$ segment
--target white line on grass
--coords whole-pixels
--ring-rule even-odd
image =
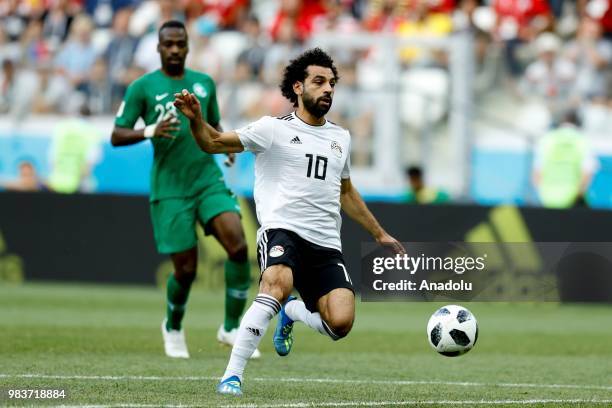
[[[396,406],[421,405],[433,405],[437,404],[454,406],[455,405],[501,405],[505,404],[510,405],[548,404],[571,403],[588,403],[607,404],[612,402],[612,400],[563,399],[532,399],[528,400],[423,400],[385,401],[352,401],[330,402],[289,403],[281,404],[270,404],[260,405],[254,404],[232,405],[221,405],[220,408],[297,408],[320,407],[368,406],[387,406],[391,405]]]
[[[397,406],[420,405],[466,405],[470,406],[475,405],[521,405],[544,404],[559,404],[563,403],[576,404],[581,403],[604,404],[608,404],[612,403],[612,399],[608,400],[572,399],[530,399],[526,400],[414,400],[392,401],[349,401],[327,402],[310,402],[267,404],[260,405],[256,404],[216,405],[221,408],[298,408],[321,407],[371,406]],[[60,405],[51,408],[124,408],[128,407],[139,408],[149,408],[158,407],[160,404],[140,404],[120,403],[116,404],[68,405]],[[206,407],[212,405],[170,405],[164,404],[163,406],[167,408],[187,408]]]
[[[607,404],[612,403],[612,400],[565,399],[531,399],[527,400],[415,400],[393,401],[357,401],[323,402],[290,403],[280,404],[269,404],[261,405],[253,404],[231,405],[221,405],[220,408],[297,408],[320,407],[369,406],[397,406],[420,405],[448,405],[452,406],[459,405],[466,405],[470,406],[477,405],[519,405],[542,404],[579,403],[584,403]]]
[[[395,385],[399,386],[406,385],[442,385],[472,387],[493,387],[516,388],[536,388],[569,389],[596,390],[612,391],[612,386],[593,385],[585,384],[548,384],[526,383],[492,383],[470,382],[461,382],[430,380],[370,380],[348,379],[316,378],[293,378],[289,377],[283,378],[259,377],[248,378],[249,381],[266,382],[316,383],[337,384],[364,384]],[[91,375],[58,375],[36,374],[0,374],[0,378],[21,378],[44,379],[87,380],[104,380],[119,381],[123,380],[148,381],[219,381],[219,377],[194,376],[114,376],[105,375],[103,376]]]

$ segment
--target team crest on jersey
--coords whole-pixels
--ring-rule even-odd
[[[193,86],[193,91],[195,95],[201,98],[205,98],[207,96],[207,92],[203,85],[199,83],[195,83]]]
[[[331,149],[334,154],[339,158],[341,158],[343,153],[342,150],[341,146],[335,141],[332,141],[331,144]]]
[[[278,245],[277,245],[275,246],[274,246],[270,249],[269,254],[272,257],[279,257],[283,255],[285,250],[284,249],[282,246]]]

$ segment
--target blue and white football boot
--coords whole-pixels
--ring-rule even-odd
[[[286,305],[291,301],[297,299],[295,296],[289,296],[283,305],[279,314],[277,324],[273,338],[273,344],[278,355],[283,356],[288,355],[291,350],[293,343],[293,336],[292,332],[294,321],[290,318],[289,318],[285,312]]]
[[[231,376],[224,380],[219,383],[216,389],[217,393],[227,395],[242,396],[241,382],[238,376]]]

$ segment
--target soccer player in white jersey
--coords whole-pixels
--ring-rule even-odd
[[[223,394],[241,395],[243,373],[248,359],[256,348],[274,316],[280,313],[273,341],[277,354],[288,355],[293,343],[292,329],[294,321],[299,321],[334,340],[345,337],[352,328],[355,311],[354,290],[341,253],[340,229],[341,223],[340,209],[362,225],[379,243],[392,246],[395,251],[403,254],[404,248],[381,227],[351,183],[350,176],[350,135],[348,131],[326,120],[325,116],[331,106],[338,73],[331,58],[319,48],[305,51],[285,68],[281,90],[297,110],[281,118],[266,117],[235,131],[220,132],[203,121],[197,97],[187,91],[175,95],[175,105],[190,121],[192,134],[201,148],[208,153],[236,153],[248,150],[256,154],[254,195],[258,220],[261,226],[258,232],[258,257],[261,269],[259,293],[242,319],[227,368],[216,391]],[[303,300],[290,296],[295,287]]]

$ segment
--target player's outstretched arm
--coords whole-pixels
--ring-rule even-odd
[[[192,134],[201,149],[206,152],[211,154],[220,153],[233,153],[242,152],[244,148],[236,132],[232,131],[220,132],[209,124],[205,122],[202,117],[201,106],[199,100],[193,93],[189,93],[186,89],[180,93],[176,93],[174,104],[178,110],[186,116],[189,120]]]
[[[342,208],[347,215],[356,221],[368,231],[376,240],[379,244],[388,245],[397,253],[404,254],[405,250],[401,243],[387,233],[382,227],[367,207],[361,196],[352,184],[350,179],[342,179],[341,184],[341,192],[340,199]]]
[[[168,115],[161,122],[149,125],[142,129],[134,129],[115,126],[111,136],[111,144],[114,146],[123,146],[135,144],[150,138],[156,137],[163,138],[174,139],[175,137],[174,132],[180,130],[176,116]]]

